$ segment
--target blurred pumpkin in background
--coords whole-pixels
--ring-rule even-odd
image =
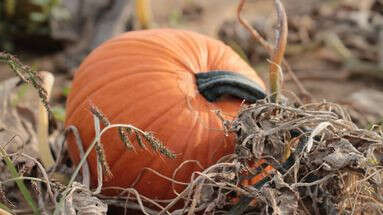
[[[234,119],[244,99],[251,102],[265,97],[263,82],[248,64],[241,59],[231,48],[214,39],[190,31],[163,29],[127,32],[106,42],[92,52],[79,67],[74,77],[72,89],[67,102],[66,126],[73,125],[78,128],[85,150],[91,143],[95,135],[90,104],[94,104],[113,123],[131,124],[140,129],[152,132],[166,147],[177,155],[175,159],[169,159],[148,149],[141,148],[134,141],[135,151],[128,151],[120,139],[117,129],[108,130],[101,138],[105,151],[106,159],[114,176],[104,180],[103,187],[116,186],[125,188],[130,187],[146,166],[168,177],[172,177],[174,171],[186,160],[197,160],[204,169],[215,163],[224,156],[234,152],[234,139],[232,135],[226,135],[221,120],[214,111],[219,109],[225,118]],[[156,199],[162,199],[174,197],[171,183],[150,171],[144,171],[141,178],[132,186],[145,196]],[[182,166],[175,176],[175,180],[189,183],[193,171],[203,171],[195,162],[190,162]],[[96,154],[93,149],[87,160],[90,167],[92,185],[97,185],[97,169]],[[73,135],[69,133],[68,144],[70,155],[75,164],[79,163],[79,153]],[[176,186],[178,192],[184,187]],[[112,192],[103,192],[107,194],[116,194]]]

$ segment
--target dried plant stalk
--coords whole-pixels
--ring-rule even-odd
[[[264,47],[270,56],[274,56],[278,58],[282,57],[282,62],[278,64],[272,64],[270,70],[273,65],[273,70],[280,72],[280,65],[281,63],[296,84],[299,90],[304,97],[310,102],[312,96],[310,94],[304,87],[292,70],[288,63],[283,57],[284,50],[283,43],[278,44],[277,45],[277,51],[280,46],[280,50],[283,49],[283,52],[279,52],[282,56],[275,56],[275,52],[272,44],[271,44],[264,39],[246,20],[241,17],[241,12],[244,6],[245,0],[240,0],[237,10],[237,18],[241,25],[252,34],[253,38]],[[279,10],[277,9],[278,16],[280,25],[280,30],[279,37],[282,43],[284,38],[283,33],[286,33],[286,43],[287,41],[287,21],[286,14],[284,11],[283,5],[278,2],[279,6],[283,6]],[[283,18],[286,23],[286,29],[284,29],[283,22]],[[272,59],[272,62],[276,62],[277,59]],[[277,86],[270,88],[279,88]]]
[[[269,43],[253,28],[246,20],[241,17],[241,12],[243,8],[246,1],[247,0],[240,0],[237,10],[237,18],[241,25],[252,34],[253,38],[258,42],[271,54],[273,51],[273,46]]]
[[[102,143],[100,142],[102,141],[98,141],[95,145],[95,149],[98,156],[98,159],[101,164],[103,172],[109,178],[113,176],[113,174],[112,174],[108,163],[106,157],[104,148]],[[99,119],[104,125],[105,126],[109,126],[110,124],[110,122],[105,116],[95,105],[91,104],[91,111],[95,117]],[[94,127],[98,126],[99,129],[99,125],[94,125],[96,126]]]
[[[156,138],[155,138],[153,134],[149,132],[145,132],[133,126],[127,125],[129,127],[118,126],[118,134],[121,140],[127,148],[129,150],[135,149],[129,139],[128,133],[134,132],[138,145],[143,148],[146,148],[144,144],[144,140],[150,145],[153,150],[169,158],[175,158],[175,154],[168,149]],[[102,143],[96,143],[95,147],[97,152],[104,171],[107,175],[111,176],[112,174],[106,159],[105,156],[103,145]],[[105,125],[103,126],[109,127],[113,126],[104,114],[93,104],[91,104],[91,111],[94,115],[96,117]]]
[[[287,38],[288,30],[286,13],[284,8],[280,0],[275,0],[275,7],[277,12],[278,20],[278,30],[276,34],[276,38],[277,42],[272,55],[269,73],[270,80],[271,94],[272,92],[271,99],[274,102],[278,102],[280,96],[281,80],[281,76],[282,72],[281,65],[285,51],[287,42]]]
[[[46,109],[44,104],[41,100],[39,103],[38,117],[37,136],[39,144],[38,146],[39,148],[40,157],[46,169],[49,169],[54,166],[55,162],[53,158],[48,140],[49,134],[48,135],[49,123],[49,114]],[[50,96],[54,82],[54,77],[51,73],[44,71],[43,71],[39,73],[39,74],[42,81],[42,87],[46,92],[46,100],[49,101]]]
[[[138,19],[139,24],[142,29],[149,29],[152,25],[152,17],[150,0],[136,0],[135,5],[136,3],[136,15]]]
[[[48,101],[47,94],[48,94],[42,85],[41,80],[41,79],[33,69],[26,65],[23,65],[17,58],[10,54],[4,52],[0,52],[0,62],[3,62],[7,64],[15,74],[16,74],[25,82],[29,84],[38,90],[39,96],[50,115],[52,113],[51,112]]]

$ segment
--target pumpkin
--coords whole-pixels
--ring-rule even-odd
[[[268,178],[275,169],[270,165],[268,165],[266,160],[262,159],[260,159],[255,162],[253,161],[248,162],[248,166],[251,170],[253,173],[246,171],[239,176],[240,180],[240,185],[248,189],[255,189],[253,188],[260,189],[268,180]],[[240,199],[239,193],[237,192],[235,197],[231,199],[230,198],[230,203],[234,205],[236,205],[239,203]],[[250,198],[246,197],[246,198],[242,199],[242,201],[245,199],[248,201],[251,206],[255,206],[257,202],[255,198]]]
[[[112,123],[120,123],[131,124],[143,130],[150,131],[170,150],[177,155],[173,160],[155,153],[148,149],[141,148],[134,141],[135,151],[128,151],[120,139],[117,130],[108,130],[101,138],[104,147],[106,159],[111,169],[112,177],[103,181],[103,187],[117,186],[125,188],[132,187],[136,189],[142,194],[150,198],[163,199],[174,197],[171,183],[150,171],[142,171],[145,167],[150,168],[167,177],[172,177],[174,171],[186,160],[196,160],[205,168],[213,164],[226,155],[233,153],[234,147],[234,139],[232,135],[225,135],[221,120],[213,110],[220,110],[226,118],[231,119],[236,115],[244,99],[251,102],[265,97],[263,82],[251,67],[245,62],[229,47],[217,40],[190,31],[166,29],[157,29],[128,32],[106,42],[94,50],[81,64],[75,74],[66,109],[67,116],[65,126],[73,125],[78,128],[85,150],[91,143],[95,135],[92,115],[90,111],[90,104],[97,106]],[[174,175],[177,181],[189,182],[193,171],[202,171],[201,167],[194,162],[188,162]],[[70,157],[76,165],[80,162],[79,154],[73,134],[69,134],[67,141]],[[97,185],[97,175],[96,154],[93,149],[87,159],[90,169],[92,186]],[[142,173],[140,180],[134,183],[135,179]],[[177,192],[185,188],[177,186]]]

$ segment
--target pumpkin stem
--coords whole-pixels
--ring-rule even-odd
[[[226,95],[230,95],[242,99],[246,100],[248,102],[253,103],[260,99],[265,99],[266,95],[264,91],[257,83],[238,73],[231,72],[225,71],[212,71],[204,73],[197,73],[196,75],[198,90],[208,101],[213,102],[220,98],[221,96]]]

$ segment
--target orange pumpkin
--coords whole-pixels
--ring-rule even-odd
[[[267,179],[275,169],[270,165],[267,165],[267,164],[266,160],[262,159],[256,162],[252,161],[248,162],[249,167],[255,172],[258,172],[258,174],[252,175],[248,172],[244,172],[240,177],[240,185],[247,188],[254,189],[254,188],[259,189],[267,180]],[[250,198],[246,198],[246,200],[250,205],[255,206],[257,202],[255,197],[254,199]],[[240,200],[240,196],[239,198],[238,196],[231,199],[231,204],[237,204]]]
[[[175,170],[184,160],[198,160],[205,169],[223,156],[232,153],[234,148],[233,136],[225,136],[222,123],[213,110],[221,110],[225,116],[231,118],[235,116],[243,99],[251,101],[264,97],[264,84],[252,68],[237,55],[232,49],[221,42],[199,34],[182,30],[158,29],[128,32],[106,42],[96,49],[85,59],[76,72],[67,104],[66,126],[73,125],[78,128],[85,149],[90,145],[95,135],[90,103],[98,107],[112,123],[120,123],[131,124],[143,130],[150,131],[169,149],[178,156],[174,159],[168,159],[149,150],[141,148],[134,142],[135,152],[127,151],[116,130],[111,129],[104,134],[101,141],[104,145],[106,158],[111,169],[113,177],[103,182],[104,187],[114,186],[130,187],[143,168],[148,167],[170,178]],[[146,170],[139,181],[134,186],[142,195],[159,199],[175,197],[168,181]],[[202,171],[195,163],[188,163],[178,173],[174,179],[189,183],[193,171]],[[92,184],[96,185],[97,179],[96,154],[93,149],[87,160],[90,167]],[[71,133],[67,140],[70,156],[76,165],[80,160],[78,150]],[[178,192],[183,188],[178,187]]]

